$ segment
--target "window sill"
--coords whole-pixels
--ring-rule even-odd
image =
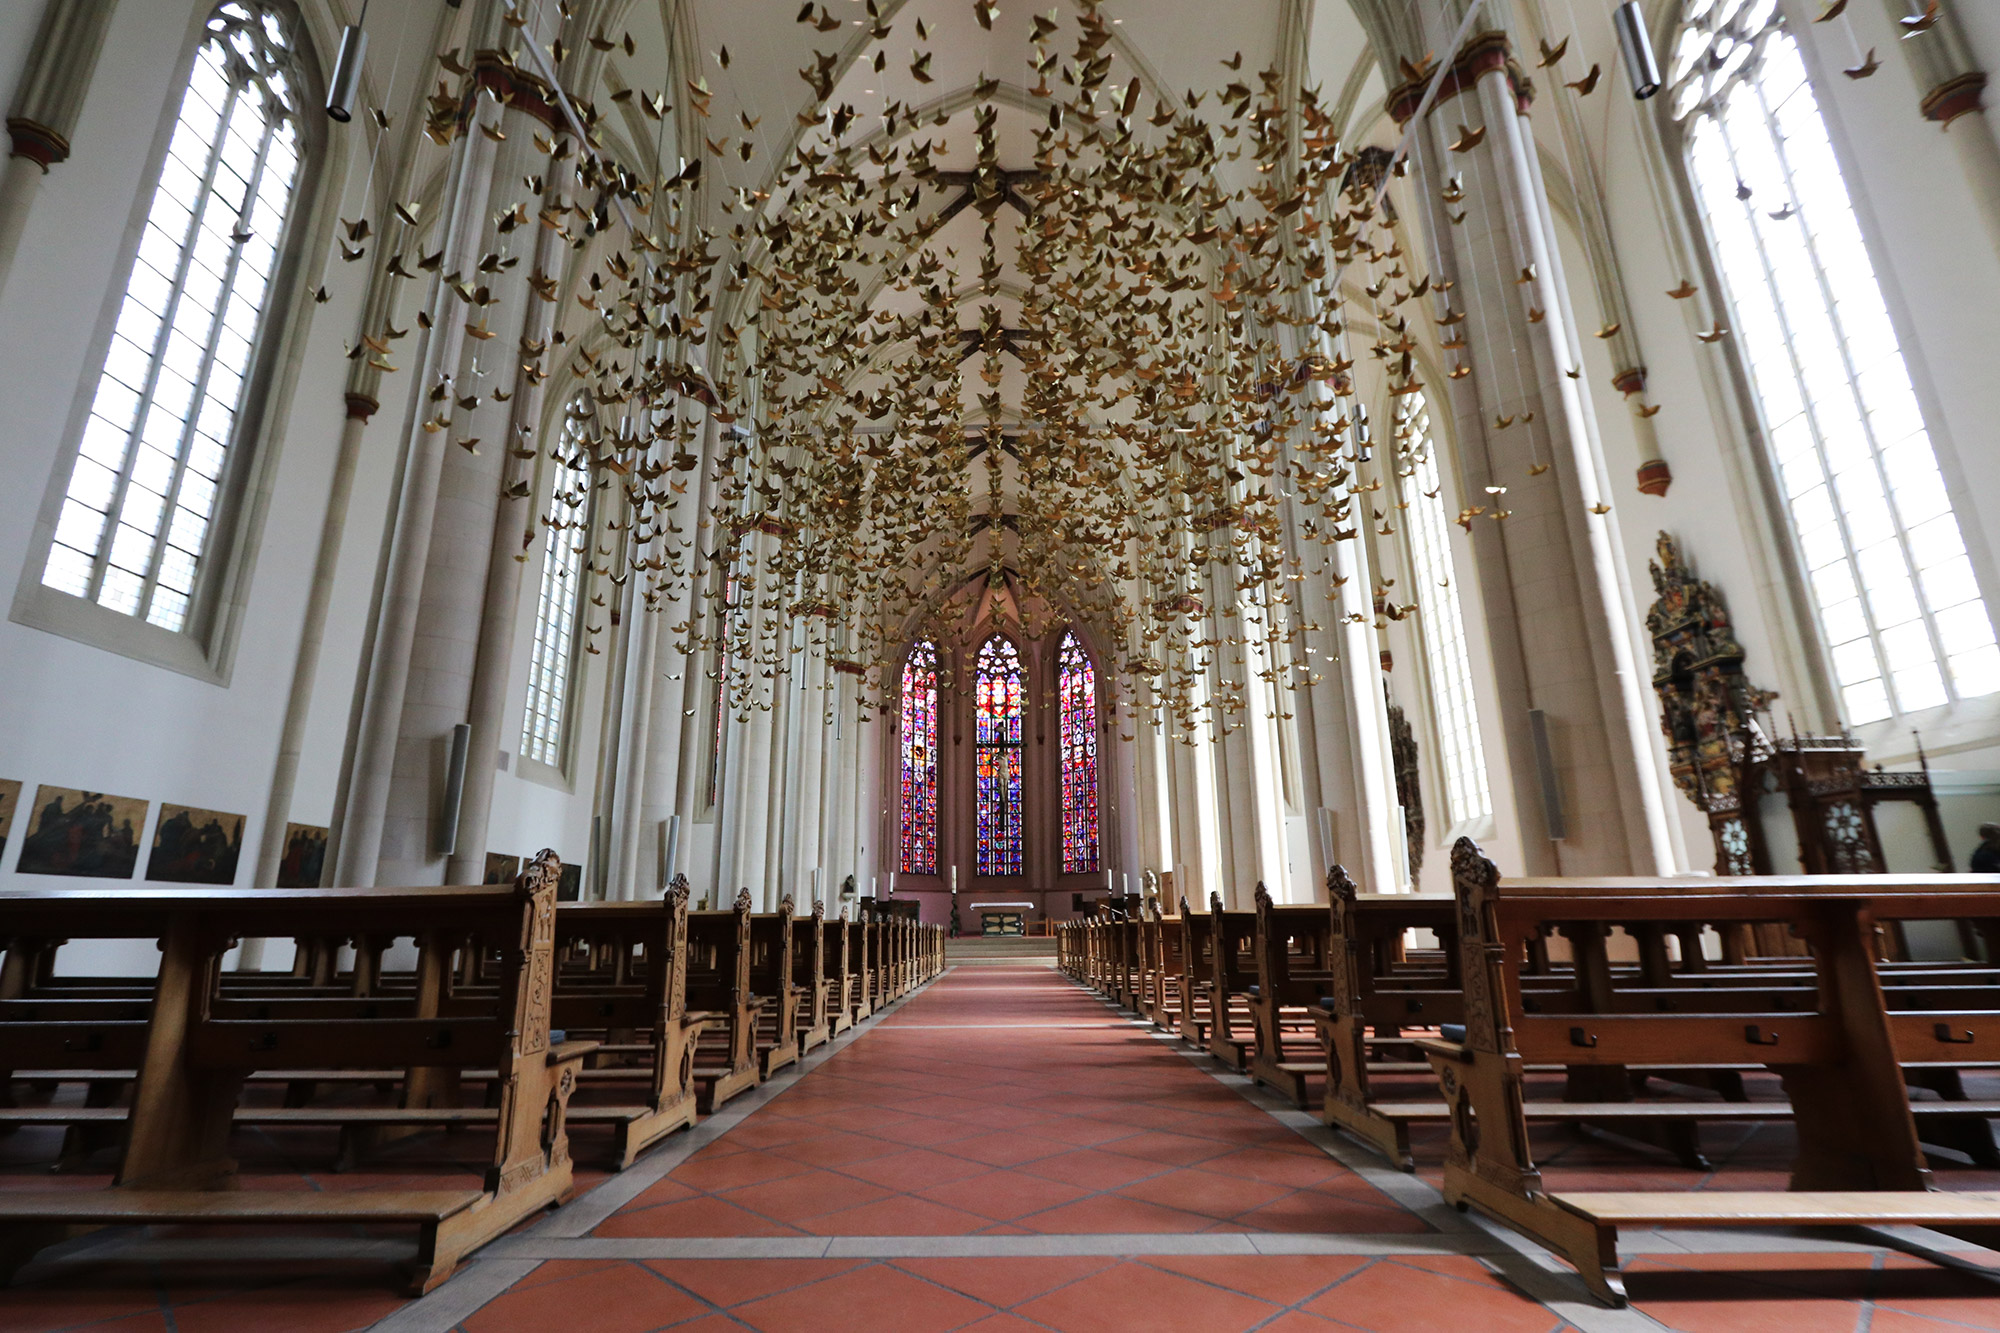
[[[513,757],[513,771],[516,778],[567,794],[574,794],[575,786],[573,779],[564,769],[517,755]]]
[[[1871,763],[1915,763],[1916,747],[1912,732],[1919,734],[1925,754],[1932,758],[1952,753],[2000,746],[2000,693],[1994,693],[1915,713],[1903,715],[1854,727],[1853,734],[1866,746]]]
[[[225,688],[229,683],[228,666],[215,660],[207,646],[193,634],[168,630],[35,582],[20,588],[10,615],[14,622]]]

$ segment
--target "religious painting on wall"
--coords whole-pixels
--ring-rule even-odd
[[[233,884],[237,874],[246,819],[243,815],[163,803],[148,862],[145,878],[157,881],[217,885]]]
[[[521,857],[488,852],[485,858],[484,872],[482,883],[488,885],[512,884],[518,877],[521,871]]]
[[[0,779],[0,856],[4,856],[13,819],[18,806],[22,785],[21,781]]]
[[[320,886],[330,830],[325,827],[294,823],[287,823],[284,848],[276,876],[276,888],[311,888]]]
[[[564,862],[561,867],[558,889],[557,900],[561,902],[575,902],[581,900],[581,864]]]
[[[146,821],[149,801],[75,789],[41,786],[35,792],[33,823],[24,837],[18,873],[119,878],[131,878],[137,864],[139,835]]]

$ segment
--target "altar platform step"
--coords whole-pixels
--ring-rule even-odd
[[[1056,956],[1056,941],[1050,937],[984,936],[968,936],[946,941],[946,964],[1013,963],[1043,961],[1053,964]]]

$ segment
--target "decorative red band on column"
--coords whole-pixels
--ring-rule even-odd
[[[1379,657],[1381,671],[1385,674],[1393,673],[1394,661],[1392,651],[1385,648],[1380,650]]]
[[[1487,73],[1505,71],[1518,112],[1525,114],[1533,99],[1532,83],[1512,59],[1510,41],[1503,31],[1487,31],[1475,35],[1468,41],[1442,82],[1433,109],[1460,93],[1469,90]],[[1414,115],[1430,82],[1428,77],[1410,80],[1392,90],[1384,101],[1388,112],[1399,125],[1404,124]]]
[[[1637,487],[1643,493],[1662,497],[1667,494],[1673,479],[1669,465],[1662,458],[1644,462],[1637,470]]]
[[[1623,369],[1615,372],[1611,381],[1612,385],[1624,395],[1629,396],[1642,392],[1645,388],[1647,375],[1646,368],[1642,366]]]
[[[349,391],[345,397],[347,419],[367,422],[379,408],[378,400],[372,396],[364,393]]]
[[[866,675],[866,670],[862,663],[843,659],[834,659],[831,664],[835,672],[860,677]]]
[[[505,104],[541,122],[552,131],[563,131],[568,128],[550,85],[535,75],[519,67],[511,53],[494,50],[483,50],[476,53],[473,74],[475,88],[490,90]]]
[[[67,160],[70,154],[70,144],[66,138],[49,127],[25,118],[12,118],[6,121],[11,140],[11,155],[30,159],[38,164],[46,173],[52,165]]]
[[[1973,71],[1953,78],[1932,89],[1921,101],[1920,107],[1924,118],[1939,123],[1942,128],[1961,115],[1983,111],[1982,96],[1987,80],[1983,72]]]

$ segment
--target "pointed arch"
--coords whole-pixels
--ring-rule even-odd
[[[938,874],[938,658],[935,643],[921,639],[911,647],[902,673],[900,750],[901,766],[901,873],[932,875]]]
[[[1096,873],[1100,868],[1097,726],[1098,716],[1094,663],[1073,628],[1065,633],[1058,651],[1059,751],[1062,809],[1062,870],[1064,874]]]
[[[981,876],[1017,876],[1024,873],[1023,769],[1024,671],[1018,646],[1001,634],[994,634],[979,648],[975,670],[975,874]]]
[[[575,648],[585,574],[584,556],[589,546],[591,489],[586,453],[579,440],[588,428],[592,409],[581,395],[565,411],[561,444],[555,452],[551,492],[543,518],[546,546],[536,601],[536,612],[527,683],[520,747],[522,758],[561,769],[567,759],[575,679],[579,669]]]
[[[1798,44],[1775,0],[1686,0],[1670,59],[1668,113],[1681,127],[1689,180],[1725,291],[1729,326],[1750,384],[1845,723],[1864,724],[2000,690],[2000,648],[1937,463],[1933,443]]]

